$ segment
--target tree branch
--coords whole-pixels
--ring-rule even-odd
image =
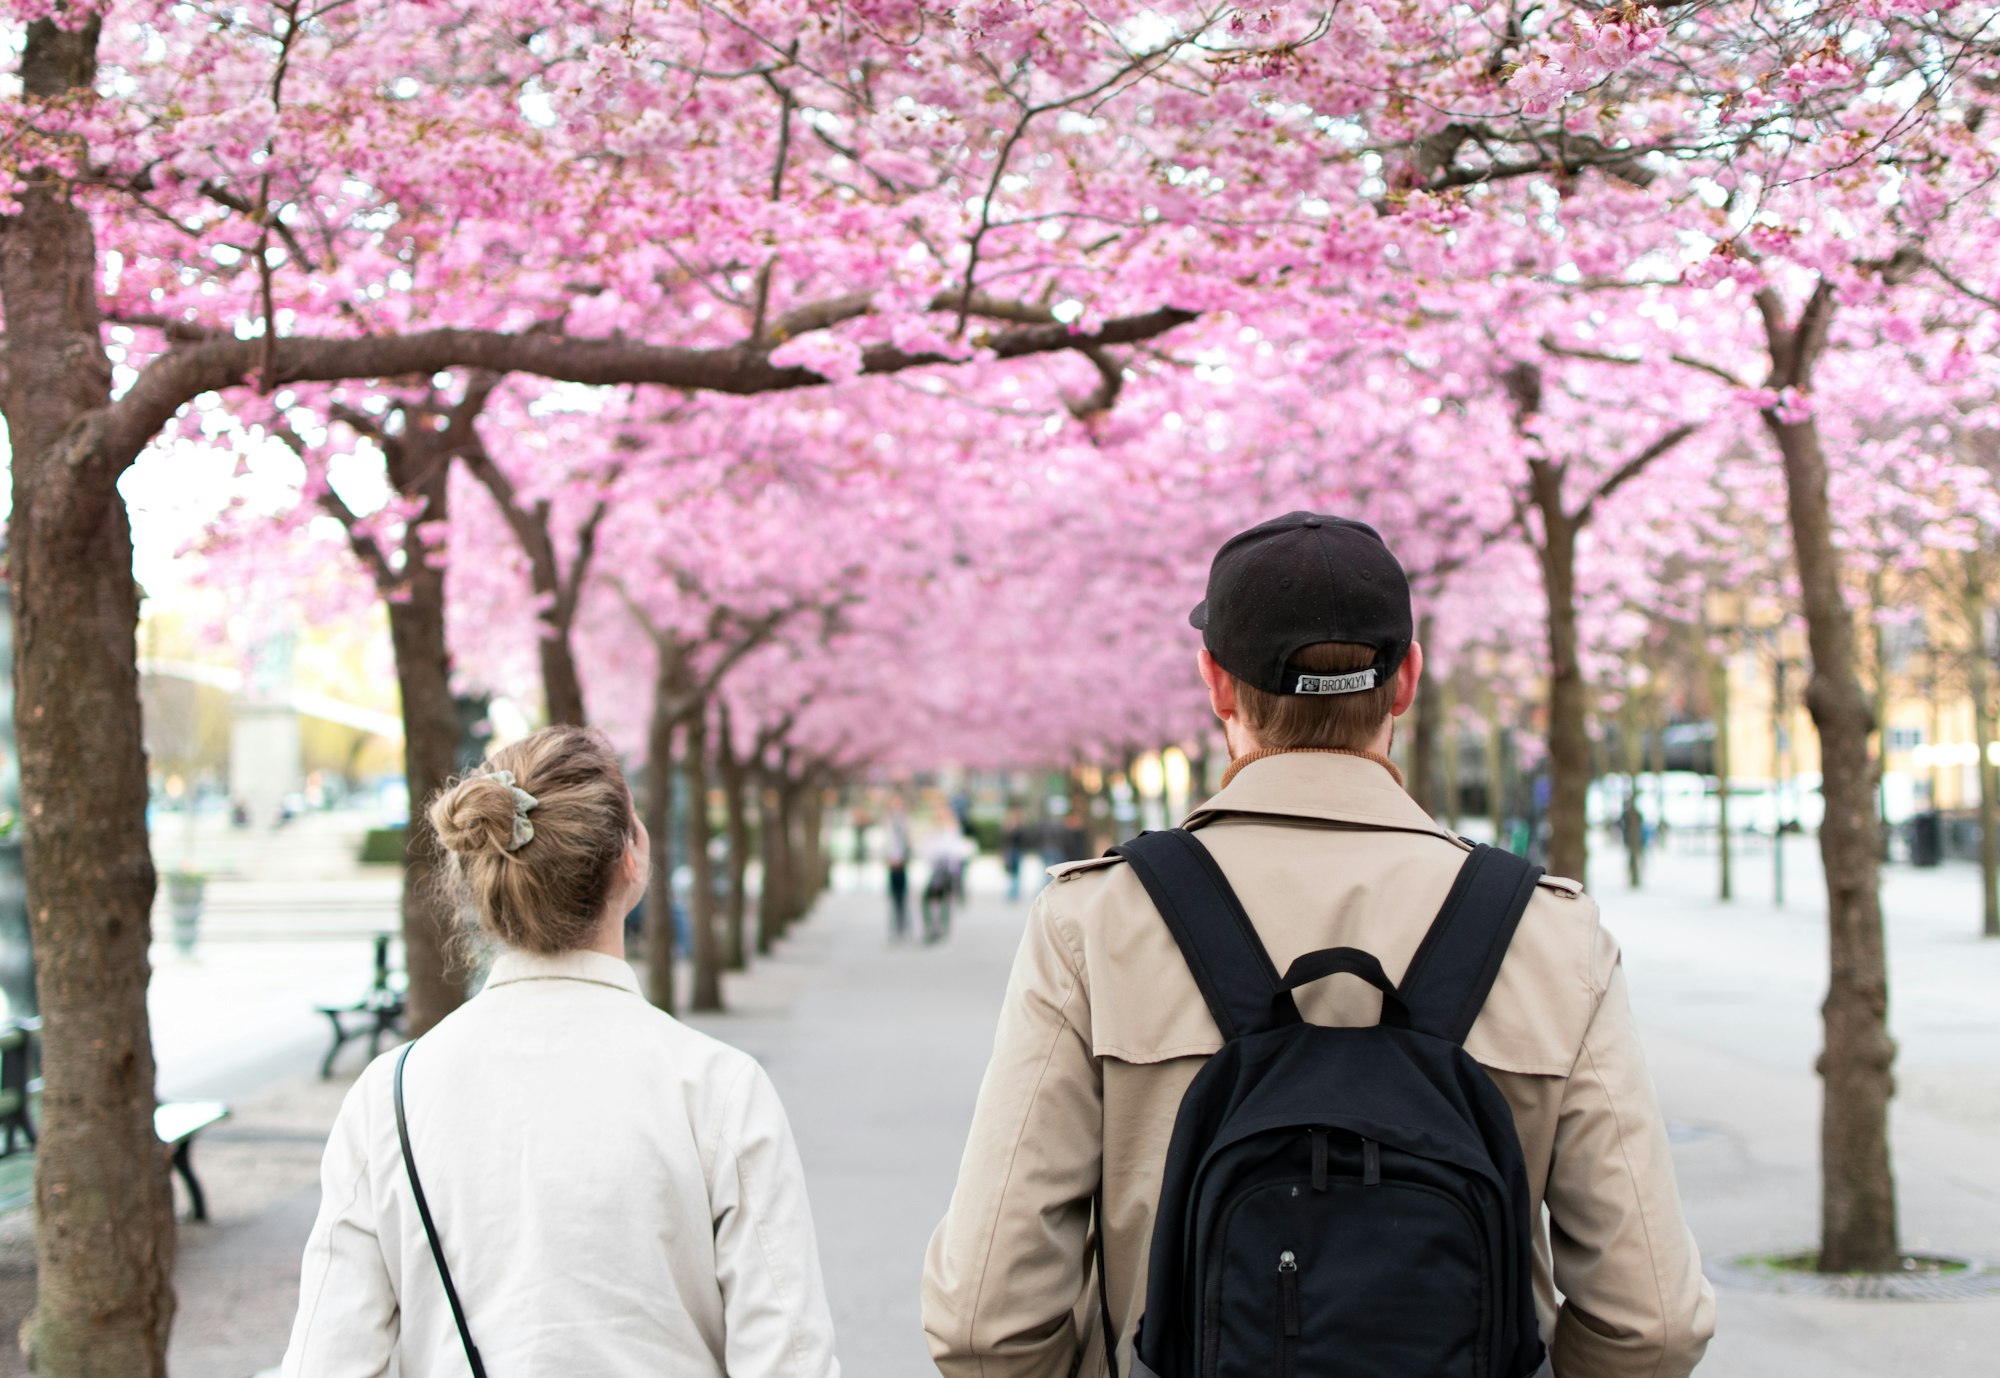
[[[677,389],[751,395],[824,385],[830,380],[809,368],[774,366],[766,352],[742,347],[681,348],[610,339],[583,339],[544,332],[515,333],[448,328],[403,335],[336,339],[289,335],[275,343],[273,383],[327,382],[430,374],[458,367],[522,373],[587,385],[656,384]],[[257,366],[260,341],[229,338],[174,349],[151,362],[127,392],[104,411],[100,443],[115,468],[127,466],[184,404],[205,393],[241,385]],[[1059,322],[1023,325],[994,333],[983,342],[997,359],[1150,340],[1198,318],[1198,313],[1173,306],[1108,320],[1095,332],[1078,332]],[[960,361],[934,352],[907,352],[888,344],[864,350],[861,372],[871,376]]]
[[[1652,463],[1677,447],[1700,428],[1696,423],[1685,423],[1670,430],[1623,464],[1603,480],[1583,503],[1575,515],[1576,525],[1583,526],[1590,522],[1600,501],[1608,500],[1621,488],[1641,474]]]

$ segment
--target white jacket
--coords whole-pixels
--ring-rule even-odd
[[[415,1160],[474,1341],[492,1378],[838,1378],[831,1326],[800,1163],[776,1091],[751,1057],[694,1031],[649,1005],[625,962],[589,951],[546,957],[509,952],[496,961],[484,990],[413,1046],[405,1073],[406,1109]],[[300,1309],[282,1371],[284,1378],[381,1378],[397,1355],[402,1378],[456,1378],[469,1372],[402,1165],[392,1102],[394,1051],[366,1069],[344,1102],[323,1158],[323,1205],[304,1252]]]

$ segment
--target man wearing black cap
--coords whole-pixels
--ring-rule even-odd
[[[1013,974],[953,1200],[926,1257],[922,1312],[933,1355],[945,1378],[1058,1378],[1106,1373],[1105,1316],[1123,1375],[1146,1292],[1148,1251],[1170,1135],[1184,1091],[1223,1038],[1170,930],[1128,864],[1106,857],[1057,867],[1033,910]],[[1222,545],[1191,623],[1202,632],[1199,668],[1233,758],[1219,791],[1185,820],[1221,869],[1279,972],[1305,953],[1335,945],[1363,949],[1399,980],[1470,851],[1413,803],[1388,757],[1394,722],[1414,702],[1422,669],[1404,569],[1368,525],[1297,511],[1245,531]],[[1713,1300],[1679,1206],[1662,1118],[1644,1064],[1615,945],[1575,881],[1546,878],[1537,886],[1464,1046],[1507,1099],[1525,1162],[1535,1218],[1548,1220],[1534,1252],[1537,1312],[1556,1378],[1681,1378],[1699,1361],[1713,1327]],[[1381,1015],[1381,996],[1360,981],[1335,977],[1296,992],[1304,1019],[1322,1025],[1372,1025]],[[1101,1210],[1106,1262],[1101,1292],[1094,1272],[1093,1221]]]

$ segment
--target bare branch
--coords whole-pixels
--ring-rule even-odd
[[[1618,490],[1637,477],[1656,460],[1675,449],[1699,429],[1696,423],[1685,423],[1670,430],[1624,463],[1603,480],[1578,509],[1575,519],[1578,527],[1589,523],[1598,504],[1614,495]]]
[[[454,368],[523,373],[588,385],[655,384],[685,390],[751,395],[824,385],[830,380],[813,369],[773,365],[767,352],[738,347],[682,348],[611,339],[585,339],[545,332],[514,333],[448,328],[409,334],[338,339],[291,335],[275,342],[273,383],[325,382],[431,374]],[[128,465],[185,403],[204,393],[241,385],[257,366],[260,340],[216,339],[171,350],[148,364],[128,392],[104,411],[100,445],[117,469]],[[1198,318],[1198,312],[1163,306],[1150,311],[1108,320],[1095,332],[1078,332],[1059,322],[1019,325],[986,337],[983,343],[997,359],[1013,359],[1070,349],[1130,344],[1156,337]],[[863,351],[862,374],[876,376],[958,361],[947,355],[876,345]]]

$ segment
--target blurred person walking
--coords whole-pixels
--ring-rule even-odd
[[[909,863],[911,854],[911,842],[908,816],[902,800],[898,798],[892,802],[883,826],[882,852],[886,870],[892,940],[903,940],[908,932]]]
[[[612,751],[599,734],[557,726],[504,749],[438,795],[428,810],[454,878],[485,931],[503,946],[483,991],[417,1041],[372,1062],[345,1099],[324,1154],[322,1204],[303,1256],[299,1309],[282,1370],[284,1378],[357,1378],[397,1371],[405,1378],[497,1374],[672,1374],[716,1378],[839,1378],[832,1329],[800,1164],[785,1115],[766,1075],[750,1057],[688,1028],[648,1003],[622,954],[622,922],[645,888],[650,844]]]
[[[963,894],[963,871],[973,850],[959,815],[952,809],[941,803],[934,813],[931,830],[925,842],[926,879],[921,902],[924,943],[931,945],[949,936],[954,901]]]
[[[1008,811],[1005,818],[1002,837],[1003,863],[1008,880],[1008,901],[1017,903],[1021,896],[1021,873],[1030,840],[1022,809],[1014,808]]]
[[[1616,944],[1577,884],[1452,836],[1410,798],[1388,756],[1395,720],[1415,702],[1422,667],[1405,572],[1372,528],[1298,511],[1235,536],[1219,550],[1192,624],[1204,633],[1198,666],[1233,759],[1219,791],[1175,830],[1141,836],[1106,857],[1059,866],[1028,918],[951,1203],[927,1253],[921,1309],[933,1356],[944,1378],[1336,1372],[1356,1378],[1682,1378],[1700,1361],[1714,1326],[1714,1300],[1678,1199],[1665,1125],[1645,1065]]]

